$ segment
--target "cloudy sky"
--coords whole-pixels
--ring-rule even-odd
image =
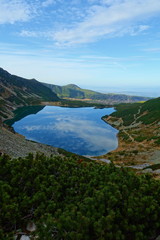
[[[91,89],[102,89],[106,90],[112,87],[130,87],[160,88],[160,0],[33,0],[0,0],[0,66],[12,73],[27,78],[35,78],[40,81],[62,85],[72,83],[79,85],[81,87],[87,87]]]

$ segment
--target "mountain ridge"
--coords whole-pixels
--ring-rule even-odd
[[[45,101],[58,101],[59,99],[56,94],[52,92],[49,88],[45,86],[41,83],[34,79],[27,79],[14,75],[11,74],[2,68],[0,68],[0,109],[1,121],[5,120],[5,119],[13,116],[13,112],[16,108],[20,107],[25,106],[40,104],[40,102]]]
[[[141,101],[145,101],[150,99],[149,97],[133,96],[122,94],[106,93],[102,93],[91,90],[85,89],[83,89],[78,86],[74,84],[69,84],[62,86],[52,84],[44,83],[43,84],[48,87],[61,98],[78,99],[80,99],[85,100],[85,99],[93,101],[100,101],[105,103],[106,104],[112,104],[119,103],[123,102],[124,103]]]

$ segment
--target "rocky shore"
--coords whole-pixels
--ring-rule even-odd
[[[27,156],[30,153],[36,154],[37,153],[42,153],[48,156],[53,155],[58,155],[58,149],[54,147],[47,145],[31,141],[25,139],[25,137],[16,133],[11,132],[11,131],[3,126],[0,126],[0,153],[9,155],[9,156],[14,158]]]
[[[155,136],[160,136],[160,129],[158,124],[154,124],[146,125],[139,123],[138,125],[134,124],[135,125],[132,124],[128,126],[124,126],[123,123],[122,119],[117,119],[110,116],[108,118],[104,119],[102,119],[119,130],[118,139],[119,144],[117,149],[106,155],[110,160],[114,159],[117,163],[121,163],[126,165],[131,164],[141,164],[146,162],[152,164],[156,164],[160,162],[160,147],[155,141]],[[138,136],[147,136],[144,140],[140,141]]]

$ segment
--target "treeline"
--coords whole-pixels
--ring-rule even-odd
[[[65,107],[75,108],[86,107],[90,107],[101,108],[110,107],[109,105],[98,103],[94,103],[93,101],[93,103],[85,101],[77,100],[68,100],[62,99],[60,102],[60,106]]]
[[[0,156],[0,240],[7,240],[13,239],[13,234],[19,231],[25,231],[27,223],[32,222],[36,224],[37,229],[32,236],[32,239],[49,240],[55,239],[58,240],[145,240],[154,239],[160,232],[160,186],[159,181],[154,180],[148,175],[136,176],[133,172],[123,168],[117,168],[112,164],[108,165],[74,157],[70,158],[54,157],[47,158],[43,155],[37,155],[35,158],[31,153],[27,158],[11,159],[7,156]]]

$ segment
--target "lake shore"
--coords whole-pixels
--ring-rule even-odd
[[[140,134],[143,135],[143,132],[147,132],[149,136],[153,135],[153,133],[158,136],[160,133],[160,131],[158,127],[157,129],[157,125],[152,125],[148,126],[141,124],[135,126],[129,125],[131,126],[124,126],[122,120],[123,119],[114,118],[110,116],[107,117],[102,119],[107,123],[116,128],[119,130],[118,137],[118,145],[117,149],[114,150],[109,153],[99,157],[100,158],[105,158],[113,161],[114,163],[122,165],[133,165],[147,163],[151,164],[155,164],[159,163],[160,157],[160,147],[154,143],[153,139],[148,140],[148,139],[140,142],[136,140]]]
[[[6,120],[9,125],[9,126],[2,122],[0,126],[0,152],[3,154],[7,154],[12,157],[23,157],[27,155],[28,153],[33,152],[34,154],[37,152],[43,153],[48,156],[52,154],[54,155],[58,154],[58,148],[54,147],[54,145],[50,146],[50,144],[48,145],[40,143],[33,141],[35,142],[25,139],[22,132],[22,134],[20,134],[16,133],[12,127],[9,127],[15,122],[13,121],[18,121],[28,115],[33,114],[35,115],[39,111],[41,111],[46,104],[49,104],[49,106],[57,106],[57,107],[61,106],[60,102],[42,102],[42,106],[30,106],[18,108],[14,110],[14,116],[16,117]]]
[[[2,154],[6,154],[10,156],[12,158],[24,157],[28,155],[29,153],[33,153],[34,155],[37,153],[41,153],[47,155],[45,156],[55,155],[59,155],[58,150],[57,148],[43,144],[36,142],[30,141],[25,139],[25,137],[17,133],[14,133],[3,126],[0,126],[0,153]]]

